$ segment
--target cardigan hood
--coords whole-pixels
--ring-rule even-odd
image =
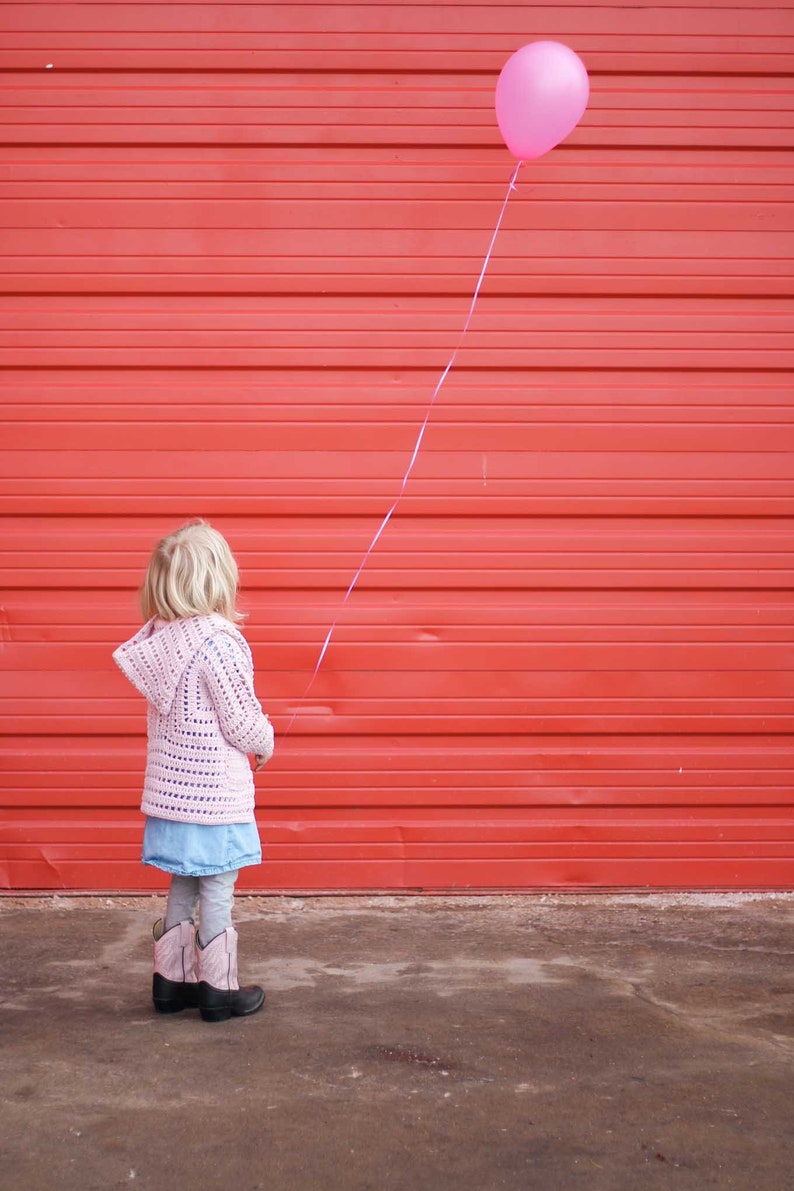
[[[206,641],[220,634],[227,634],[243,645],[244,650],[248,653],[248,645],[243,636],[232,623],[217,613],[166,622],[151,619],[128,641],[114,651],[113,658],[124,674],[140,693],[164,716],[171,710],[177,688],[184,673]]]

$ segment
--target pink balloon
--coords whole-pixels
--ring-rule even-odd
[[[520,160],[530,160],[541,156],[558,144],[575,128],[585,110],[589,96],[589,82],[587,72],[580,58],[564,44],[551,41],[537,41],[521,47],[506,62],[498,79],[495,98],[497,121],[504,140],[511,153]]]

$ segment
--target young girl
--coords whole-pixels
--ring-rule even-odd
[[[240,988],[237,976],[237,933],[230,923],[237,870],[261,862],[261,848],[254,816],[254,782],[246,753],[254,754],[257,771],[272,757],[274,732],[254,693],[252,657],[247,642],[235,625],[238,570],[227,542],[218,531],[199,520],[162,539],[152,555],[141,592],[141,608],[146,625],[113,654],[115,662],[148,701],[148,753],[141,810],[146,816],[142,861],[172,875],[166,915],[155,923],[153,997],[156,1010],[167,1013],[198,1006],[205,1022],[252,1014],[264,1005],[264,992],[258,987]],[[198,933],[193,926],[197,903],[200,909]]]

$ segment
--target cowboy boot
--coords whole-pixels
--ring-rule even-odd
[[[191,921],[184,920],[165,932],[163,919],[157,919],[153,929],[154,951],[153,999],[156,1010],[162,1013],[174,1013],[186,1008],[198,1007],[198,985],[196,969],[194,928]]]
[[[200,1012],[203,1020],[213,1022],[228,1020],[231,1016],[248,1016],[260,1010],[266,997],[261,987],[253,986],[241,989],[238,980],[237,955],[237,931],[232,927],[228,927],[203,947],[197,937],[198,977],[198,991]]]

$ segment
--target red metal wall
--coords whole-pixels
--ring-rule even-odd
[[[518,45],[546,36],[570,43],[591,70],[592,104],[571,140],[520,174],[466,346],[441,395],[406,496],[350,602],[307,705],[258,784],[266,864],[245,874],[248,888],[299,889],[585,886],[776,887],[792,885],[791,365],[793,5],[677,4],[197,4],[27,3],[2,5],[2,359],[3,367],[2,818],[0,882],[10,888],[153,889],[165,880],[138,864],[145,707],[111,663],[110,650],[137,627],[135,591],[155,538],[198,513],[226,532],[241,562],[260,692],[278,727],[287,724],[345,588],[402,477],[426,403],[460,329],[512,166],[495,127],[491,97],[498,69]]]

